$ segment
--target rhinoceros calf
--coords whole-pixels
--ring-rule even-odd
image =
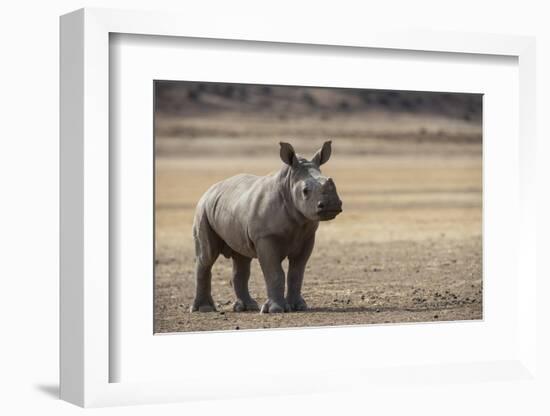
[[[299,157],[289,143],[280,143],[280,156],[285,165],[277,172],[267,176],[241,174],[222,181],[212,186],[202,197],[198,203],[194,219],[193,230],[196,258],[196,292],[191,311],[207,312],[216,310],[211,293],[211,268],[220,254],[232,259],[233,267],[232,284],[237,298],[232,308],[236,311],[250,311],[259,309],[257,302],[251,298],[248,289],[251,259],[258,258],[265,280],[267,292],[267,300],[261,308],[261,312],[269,313],[307,310],[307,305],[301,295],[301,291],[305,267],[314,246],[315,236],[319,221],[333,220],[342,210],[342,204],[332,179],[322,175],[319,167],[328,161],[331,154],[331,142],[327,141],[311,160]],[[281,264],[285,257],[289,259],[286,298],[285,293],[285,274]]]

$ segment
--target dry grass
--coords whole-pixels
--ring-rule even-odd
[[[335,153],[323,172],[334,178],[344,205],[344,213],[331,222],[322,224],[317,234],[317,243],[307,269],[304,286],[304,296],[312,310],[275,316],[231,312],[230,261],[220,257],[213,270],[213,295],[222,313],[190,314],[188,310],[193,296],[193,253],[191,226],[195,204],[205,190],[215,182],[241,172],[265,174],[280,167],[277,144],[289,127],[276,127],[275,122],[256,121],[243,127],[241,122],[201,120],[157,122],[156,228],[155,325],[158,332],[188,331],[429,321],[435,320],[480,319],[482,315],[481,205],[482,197],[480,126],[422,118],[381,120],[368,126],[370,133],[360,136],[365,122],[340,120],[341,134],[337,131],[338,120],[329,121]],[[251,292],[261,303],[265,298],[265,287],[257,262],[253,262]],[[322,141],[303,135],[292,141],[303,154],[311,153]],[[218,133],[197,137],[176,138],[166,132],[185,131],[191,124],[199,133],[207,126]],[[309,131],[319,130],[319,120],[309,120]],[[295,124],[307,131],[308,122],[300,119]],[[236,134],[220,135],[224,129]]]

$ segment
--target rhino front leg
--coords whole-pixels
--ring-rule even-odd
[[[296,255],[289,256],[289,267],[287,279],[287,292],[286,301],[292,311],[304,311],[308,308],[307,304],[303,298],[301,292],[305,269],[314,245],[314,236],[312,238],[306,241],[300,253]]]
[[[269,239],[263,239],[256,244],[259,262],[263,273],[266,285],[268,298],[261,309],[261,313],[279,313],[289,311],[290,309],[284,297],[285,285],[285,275],[281,264],[283,259],[278,248],[277,242]]]
[[[233,267],[233,276],[232,283],[237,299],[233,305],[233,309],[235,312],[250,311],[258,311],[259,307],[256,301],[250,296],[248,288],[248,283],[250,275],[250,269],[251,259],[234,252],[232,257]]]

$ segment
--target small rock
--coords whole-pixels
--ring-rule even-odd
[[[220,311],[219,314],[221,315],[225,315],[225,311]]]
[[[380,311],[379,307],[378,309],[377,307],[376,312],[379,313]]]
[[[434,315],[434,319],[438,319],[440,317],[437,315],[438,314]]]
[[[349,298],[346,303],[349,304],[351,303],[351,301]]]
[[[240,330],[240,328],[241,327],[237,326],[236,325],[235,330]]]
[[[363,300],[365,300],[365,295],[361,295],[361,300],[365,301]]]

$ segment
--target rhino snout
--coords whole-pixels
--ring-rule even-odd
[[[327,202],[319,201],[317,205],[317,212],[330,211],[337,211],[341,212],[342,210],[342,205],[341,201],[337,201],[337,202],[332,204]]]
[[[317,214],[322,221],[334,219],[336,216],[342,212],[342,201],[339,199],[331,201],[330,200],[326,201],[319,201],[317,205]]]

